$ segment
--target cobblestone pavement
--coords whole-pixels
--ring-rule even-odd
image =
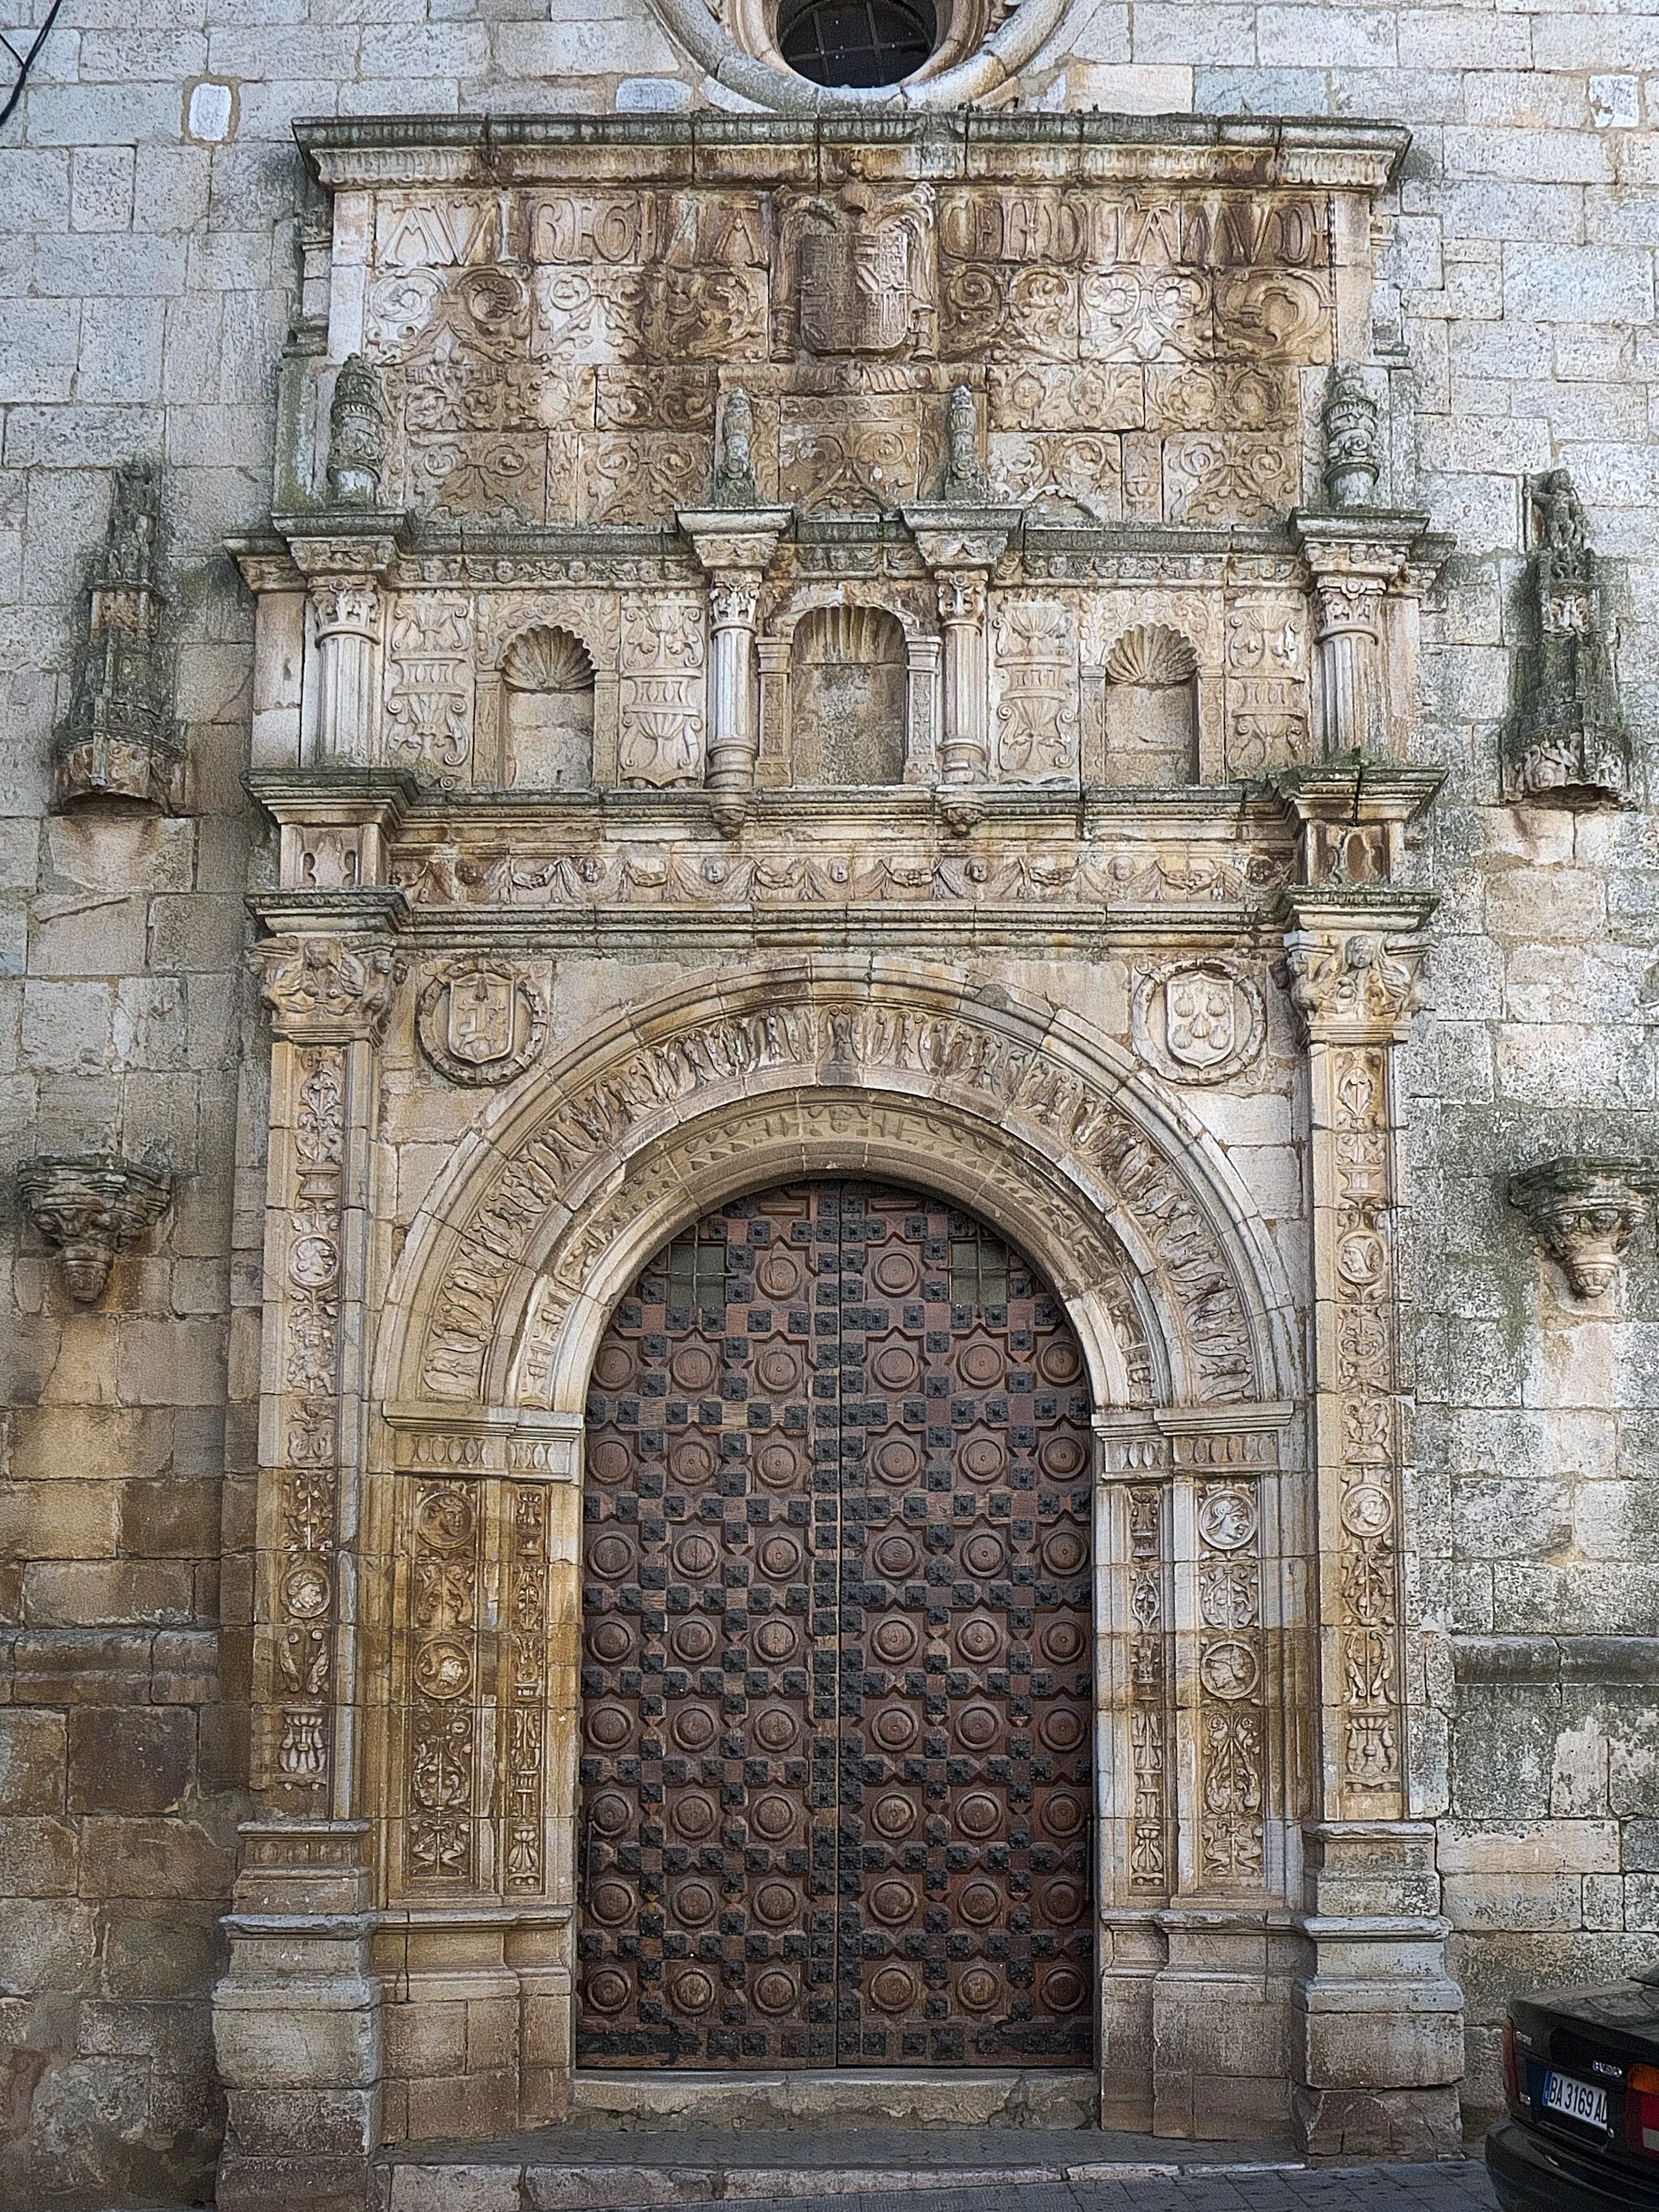
[[[1206,2173],[1198,2170],[1124,2179],[1000,2185],[984,2189],[933,2189],[889,2194],[750,2201],[743,2212],[1493,2212],[1497,2202],[1479,2157],[1434,2166],[1418,2164],[1298,2170],[1239,2169]]]

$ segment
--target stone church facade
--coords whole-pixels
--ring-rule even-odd
[[[1656,943],[1652,63],[1659,16],[1500,7],[950,8],[904,93],[835,100],[789,67],[804,11],[641,0],[606,18],[272,1],[52,27],[0,143],[8,198],[0,581],[6,602],[4,1055],[11,1298],[0,1468],[0,2196],[95,2205],[207,2191],[231,2208],[362,2205],[377,2154],[628,2112],[645,2075],[695,2074],[686,2099],[967,2090],[992,2110],[1185,2136],[1290,2135],[1321,2157],[1446,2154],[1493,2109],[1505,1993],[1650,1964],[1659,1919]]]

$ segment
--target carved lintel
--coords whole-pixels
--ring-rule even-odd
[[[1597,1299],[1611,1290],[1620,1273],[1631,1238],[1649,1212],[1649,1194],[1659,1177],[1659,1170],[1628,1159],[1559,1155],[1512,1176],[1508,1188],[1509,1201],[1527,1216],[1540,1247],[1561,1268],[1576,1299]]]
[[[793,507],[757,506],[746,508],[679,510],[677,520],[702,568],[713,576],[732,569],[764,573],[793,514]]]
[[[389,1016],[400,966],[390,947],[371,941],[350,942],[328,936],[285,936],[255,947],[253,958],[264,1000],[271,1010],[276,1033],[295,1039],[379,1037]]]
[[[1608,633],[1600,564],[1589,544],[1584,516],[1567,471],[1553,469],[1529,485],[1533,550],[1525,585],[1533,636],[1517,669],[1519,700],[1505,748],[1504,778],[1506,797],[1577,811],[1600,805],[1629,806],[1633,801],[1633,754],[1625,721]]]
[[[1284,976],[1308,1042],[1401,1042],[1422,1000],[1425,943],[1420,933],[1430,911],[1429,902],[1393,899],[1385,902],[1357,896],[1346,901],[1285,899],[1279,912],[1286,925]]]
[[[107,535],[93,574],[84,641],[77,653],[70,711],[52,741],[54,805],[59,808],[88,798],[123,799],[163,809],[178,802],[184,758],[183,741],[173,714],[169,677],[161,641],[166,596],[160,581],[160,470],[151,463],[135,461],[116,474]]]
[[[58,1249],[65,1285],[76,1303],[90,1304],[101,1294],[118,1249],[137,1241],[160,1220],[171,1201],[171,1171],[155,1164],[131,1161],[111,1152],[79,1156],[43,1155],[20,1166],[17,1181],[21,1203],[43,1238]]]
[[[1023,519],[1023,510],[1012,505],[920,503],[903,507],[903,517],[924,562],[932,572],[977,570],[988,573],[1003,556],[1010,537]]]

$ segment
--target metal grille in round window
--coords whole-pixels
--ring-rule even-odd
[[[787,0],[778,16],[778,46],[786,61],[797,73],[822,86],[849,88],[878,88],[898,83],[928,60],[938,40],[933,0]]]

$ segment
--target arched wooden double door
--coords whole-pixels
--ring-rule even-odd
[[[578,2063],[763,2069],[847,2064],[1076,2065],[1091,2058],[1092,1962],[1089,1405],[1081,1353],[1056,1298],[1021,1255],[940,1198],[856,1182],[814,1182],[738,1200],[708,1215],[655,1258],[620,1305],[594,1364],[586,1464]]]

